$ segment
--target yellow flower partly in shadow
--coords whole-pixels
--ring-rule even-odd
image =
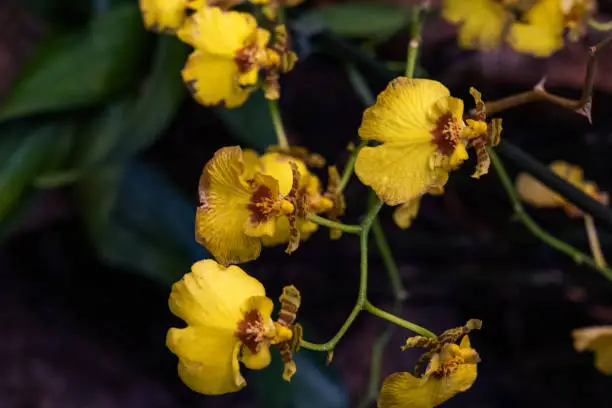
[[[297,58],[288,48],[288,44],[282,36],[284,29],[281,25],[274,30],[282,35],[277,35],[274,43],[270,44],[270,31],[258,27],[255,17],[249,14],[235,11],[224,11],[219,8],[206,6],[200,8],[188,18],[177,33],[178,37],[195,48],[194,52],[190,55],[182,72],[183,78],[195,99],[200,103],[206,106],[223,104],[227,108],[239,106],[245,102],[251,92],[261,85],[268,99],[278,99],[279,95],[278,77],[280,72],[288,72],[293,66]],[[264,79],[260,82],[260,76],[263,72]]]
[[[608,375],[612,375],[612,326],[600,326],[598,327],[589,327],[575,330],[571,333],[574,340],[574,347],[578,352],[589,351],[595,351],[595,367],[604,374]]]
[[[200,204],[196,214],[196,240],[207,248],[219,262],[225,265],[244,262],[257,258],[261,252],[262,237],[274,237],[276,233],[278,218],[284,215],[291,216],[295,211],[295,206],[279,191],[279,183],[275,178],[258,173],[249,173],[245,168],[245,161],[240,146],[220,148],[204,168],[199,185]]]
[[[263,6],[263,11],[267,18],[274,21],[277,19],[279,9],[285,7],[293,7],[298,5],[304,2],[306,0],[250,0],[251,3]]]
[[[524,201],[536,207],[545,208],[555,208],[559,207],[563,208],[570,217],[579,217],[583,216],[582,211],[577,208],[572,204],[561,196],[557,194],[531,176],[525,173],[520,173],[516,180],[516,187],[519,197]],[[584,180],[583,170],[579,167],[563,161],[556,161],[550,164],[550,168],[554,173],[579,189],[588,195],[604,204],[608,204],[609,198],[607,193],[601,192],[596,184],[592,182]]]
[[[290,341],[293,335],[290,329],[272,320],[273,302],[266,295],[263,285],[237,266],[223,267],[212,260],[204,260],[194,264],[191,269],[181,280],[173,285],[169,301],[170,311],[186,322],[187,328],[169,328],[166,341],[167,347],[179,358],[178,369],[179,376],[188,387],[197,392],[210,395],[226,394],[240,390],[247,384],[240,372],[239,361],[249,369],[260,370],[271,364],[270,345]]]
[[[466,148],[470,138],[474,138],[487,131],[487,124],[479,121],[471,120],[466,124],[463,120],[464,101],[450,96],[449,90],[439,82],[425,79],[411,79],[400,77],[392,81],[378,97],[376,103],[365,111],[359,133],[362,140],[374,140],[383,144],[361,149],[357,156],[355,171],[361,182],[373,188],[378,196],[390,206],[409,202],[432,190],[440,189],[446,184],[450,171],[458,167],[468,156]]]
[[[589,18],[596,12],[596,2],[592,0],[463,0],[443,0],[443,16],[449,22],[460,24],[458,38],[460,47],[487,50],[500,47],[506,41],[517,51],[545,58],[564,46],[564,31],[569,31],[568,37],[570,41],[576,41],[585,34]]]
[[[270,63],[266,48],[271,34],[266,30],[258,28],[255,18],[250,14],[223,10],[213,7],[203,7],[190,16],[177,34],[181,40],[193,46],[195,50],[189,57],[182,75],[192,94],[198,102],[206,106],[222,104],[229,108],[238,106],[245,102],[249,94],[258,82],[260,68]]]
[[[477,377],[477,365],[480,361],[479,355],[471,346],[469,338],[466,334],[470,331],[481,327],[481,322],[477,320],[471,320],[464,327],[448,330],[433,340],[419,336],[409,338],[404,348],[421,347],[429,349],[420,360],[430,360],[423,376],[418,377],[406,372],[392,374],[384,380],[377,402],[379,408],[431,408],[439,405],[451,398],[459,392],[467,391],[473,384]],[[461,337],[460,345],[455,344]]]
[[[503,40],[502,35],[509,19],[510,15],[506,6],[507,1],[489,0],[443,0],[442,16],[448,21],[460,25],[458,33],[458,42],[461,47],[473,49],[490,50],[499,47]]]
[[[145,26],[153,31],[159,32],[174,33],[183,23],[185,19],[187,5],[189,0],[139,0],[139,3]]]
[[[509,33],[508,40],[509,44],[516,50],[520,52],[532,54],[541,57],[545,57],[550,55],[555,51],[563,47],[563,35],[565,24],[565,18],[561,6],[562,0],[539,0],[523,15],[522,22],[513,23]]]
[[[310,172],[304,161],[296,157],[274,151],[264,154],[255,161],[256,153],[249,151],[249,162],[252,167],[248,171],[256,173],[257,172],[273,178],[278,181],[280,195],[295,197],[296,217],[294,226],[292,227],[290,217],[282,216],[277,219],[275,234],[262,237],[262,242],[267,246],[273,246],[290,242],[290,246],[297,246],[300,239],[305,240],[318,229],[318,225],[307,219],[309,213],[319,214],[333,208],[333,203],[329,199],[323,196],[320,182],[317,176]],[[293,185],[297,186],[295,192],[291,193]],[[292,170],[294,165],[297,173]],[[296,238],[297,242],[291,243]]]

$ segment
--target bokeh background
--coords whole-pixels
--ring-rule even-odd
[[[0,4],[0,323],[0,408],[309,407],[336,408],[355,406],[366,392],[372,343],[387,326],[383,321],[363,314],[339,344],[331,367],[325,367],[325,354],[299,352],[298,371],[291,384],[282,383],[280,362],[261,372],[245,373],[250,385],[239,394],[210,398],[191,392],[176,376],[176,359],[164,346],[166,328],[182,324],[166,309],[170,285],[207,253],[192,239],[198,180],[203,165],[220,146],[239,144],[261,150],[275,141],[264,99],[255,94],[244,107],[230,111],[200,107],[187,95],[179,73],[189,49],[174,39],[144,32],[136,0],[3,0]],[[450,407],[612,407],[612,380],[593,369],[592,355],[573,352],[570,330],[592,324],[612,324],[612,284],[595,272],[548,248],[513,219],[511,208],[494,172],[475,182],[470,162],[452,176],[445,196],[424,198],[421,213],[411,229],[403,231],[393,225],[388,207],[380,215],[409,294],[401,316],[437,331],[462,324],[470,318],[483,318],[485,328],[471,339],[483,360],[475,387],[446,403]],[[441,81],[467,101],[469,86],[476,86],[488,100],[528,89],[546,75],[551,90],[570,96],[579,95],[588,47],[603,38],[596,32],[543,61],[502,49],[487,54],[457,49],[454,29],[433,13],[426,24],[419,73]],[[347,78],[345,61],[299,32],[293,37],[301,62],[282,81],[281,109],[291,142],[321,153],[330,163],[345,164],[348,143],[354,141],[364,107]],[[358,278],[358,241],[352,235],[331,243],[326,231],[319,231],[288,258],[280,247],[269,249],[243,268],[266,284],[270,297],[277,297],[285,283],[299,286],[304,299],[299,318],[310,341],[324,341],[336,332],[354,304]],[[504,136],[543,162],[562,159],[584,167],[586,177],[612,192],[612,50],[599,57],[592,126],[585,118],[546,104],[532,104],[504,113]],[[411,1],[375,2],[365,6],[343,1],[308,1],[289,16],[297,20],[308,14],[401,72],[407,40],[406,19]],[[529,209],[536,220],[555,235],[584,250],[588,249],[582,221],[567,219],[562,211]],[[375,304],[391,310],[393,301],[380,256],[371,250],[370,297]],[[411,369],[417,355],[398,351],[408,332],[396,330],[384,355],[382,374]],[[367,190],[354,179],[347,189],[347,222],[357,222],[366,205]],[[612,257],[612,233],[601,226],[600,236],[605,253]],[[602,19],[612,19],[612,2],[599,0]],[[386,85],[368,77],[374,93]]]

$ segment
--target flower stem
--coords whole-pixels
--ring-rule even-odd
[[[601,22],[591,19],[588,23],[590,27],[598,31],[612,31],[612,21]]]
[[[421,6],[413,6],[410,12],[410,37],[407,49],[407,55],[405,75],[409,78],[413,78],[414,76],[421,40],[421,33],[423,25],[420,17],[423,7]]]
[[[607,279],[612,281],[612,270],[608,267],[598,265],[595,260],[579,250],[551,235],[540,227],[525,211],[520,201],[512,183],[504,167],[502,162],[493,149],[489,148],[488,149],[493,164],[504,188],[511,202],[516,215],[529,231],[545,243],[557,250],[573,258],[577,264],[585,264],[598,271]]]
[[[383,230],[378,219],[373,222],[372,228],[373,236],[386,268],[395,299],[402,301],[407,298],[407,293],[403,285],[399,272],[399,270],[394,260]]]
[[[309,214],[308,217],[311,221],[319,225],[327,227],[331,229],[336,229],[340,230],[344,232],[355,234],[360,234],[363,228],[359,225],[350,225],[344,224],[326,219],[315,214]]]
[[[383,319],[387,320],[397,325],[408,329],[416,333],[425,337],[431,338],[435,338],[437,336],[430,331],[418,325],[400,318],[392,314],[382,310],[374,306],[367,300],[363,309],[364,310]]]
[[[289,149],[289,144],[280,113],[278,105],[278,101],[274,100],[269,100],[268,103],[271,117],[274,127],[277,139],[278,146],[282,149]]]
[[[353,173],[356,160],[359,152],[362,148],[366,146],[368,142],[364,140],[357,146],[353,149],[345,166],[343,172],[341,176],[341,180],[339,188],[341,192],[345,189],[347,185],[350,180]]]
[[[384,202],[380,201],[374,205],[366,215],[360,227],[360,252],[361,256],[360,265],[360,277],[358,294],[356,303],[346,320],[338,331],[329,341],[319,344],[309,342],[302,340],[301,345],[303,348],[315,351],[332,351],[353,323],[356,318],[363,309],[367,302],[368,270],[368,242],[369,232],[373,222],[381,208]]]
[[[591,252],[596,262],[599,267],[606,267],[606,261],[602,251],[597,232],[592,216],[586,214],[584,217],[586,231]]]

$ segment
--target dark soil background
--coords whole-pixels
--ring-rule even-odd
[[[409,294],[402,315],[437,332],[462,324],[470,318],[482,318],[485,327],[471,338],[483,360],[474,388],[446,403],[450,407],[612,407],[612,379],[594,370],[591,354],[576,354],[571,347],[571,329],[594,324],[612,324],[612,284],[595,272],[550,249],[513,219],[510,206],[494,172],[478,181],[470,179],[471,162],[452,175],[446,195],[424,198],[419,219],[405,232],[392,225],[390,208],[384,210],[381,217]],[[0,407],[30,408],[255,407],[253,387],[236,395],[211,398],[195,394],[180,383],[175,370],[176,358],[164,347],[165,331],[172,325],[181,324],[166,309],[169,290],[129,271],[106,268],[87,240],[82,223],[65,191],[48,192],[43,205],[33,210],[26,224],[0,247]],[[504,50],[486,55],[457,49],[450,28],[434,21],[426,30],[422,64],[430,76],[447,84],[455,94],[467,100],[469,86],[477,86],[488,100],[527,89],[547,73],[553,90],[577,96],[584,66],[587,45],[600,39],[596,34],[542,62]],[[317,330],[306,334],[309,339],[323,341],[336,332],[355,302],[358,276],[358,241],[351,235],[332,243],[322,229],[289,258],[278,248],[265,250],[261,258],[244,268],[263,282],[274,298],[284,284],[293,283],[301,289],[304,300],[299,319]],[[586,178],[597,182],[604,191],[612,191],[612,76],[612,49],[601,56],[592,126],[583,118],[547,104],[532,104],[504,114],[504,136],[545,163],[559,158],[584,167]],[[330,163],[344,164],[347,143],[355,140],[363,108],[347,80],[341,63],[328,56],[310,56],[283,80],[282,109],[292,144],[304,145],[326,157]],[[196,206],[196,187],[201,168],[217,148],[235,142],[219,120],[209,111],[187,99],[166,135],[144,155],[146,160],[162,170]],[[346,387],[352,406],[361,396],[367,383],[371,344],[384,328],[384,322],[365,315],[359,318],[336,349],[333,367]],[[5,91],[43,28],[15,1],[0,2],[0,88]],[[543,227],[576,246],[588,250],[582,222],[566,218],[562,211],[529,210]],[[370,296],[374,304],[391,310],[392,298],[381,261],[373,249],[371,257]],[[384,358],[383,374],[409,370],[415,362],[413,354],[400,354],[399,347],[409,333],[397,329]],[[367,190],[354,179],[346,192],[349,207],[346,222],[356,222],[365,207]],[[407,33],[400,33],[378,51],[387,58],[402,58]],[[612,257],[612,232],[602,227],[600,233],[605,253]],[[371,82],[377,92],[385,85]]]

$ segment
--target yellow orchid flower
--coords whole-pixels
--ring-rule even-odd
[[[499,47],[502,42],[502,35],[506,24],[510,16],[504,2],[493,0],[473,0],[469,1],[461,0],[443,0],[442,16],[448,21],[456,24],[460,24],[458,35],[458,41],[460,46],[464,48],[474,49],[489,50]]]
[[[181,26],[185,19],[188,0],[139,0],[139,3],[145,26],[153,31],[173,33]]]
[[[515,182],[518,195],[524,201],[536,207],[545,208],[553,208],[560,207],[564,209],[568,216],[573,217],[579,217],[583,216],[583,212],[561,196],[557,194],[531,176],[525,173],[520,173]],[[596,184],[592,182],[584,180],[583,170],[579,167],[563,161],[555,161],[550,164],[551,170],[557,175],[588,195],[604,204],[608,204],[609,198],[607,193],[601,192]]]
[[[451,398],[456,394],[468,390],[473,384],[477,377],[477,363],[481,362],[478,353],[472,348],[467,334],[472,330],[481,328],[483,322],[473,319],[464,326],[459,328],[449,329],[434,339],[417,336],[409,338],[404,349],[414,347],[422,347],[430,350],[422,356],[421,360],[430,360],[425,372],[420,378],[406,372],[392,374],[384,380],[377,402],[379,408],[431,408],[439,405]],[[461,338],[460,345],[454,344]]]
[[[469,1],[459,0],[443,0],[443,17],[448,21],[460,25],[458,37],[460,47],[486,50],[497,48],[506,41],[517,51],[541,57],[546,57],[563,47],[564,42],[564,30],[569,29],[569,41],[576,41],[585,34],[588,20],[594,14],[596,7],[596,0],[473,0]]]
[[[263,285],[236,266],[225,268],[212,260],[204,260],[195,263],[183,279],[173,285],[169,301],[170,311],[187,323],[187,328],[169,328],[166,341],[167,347],[179,358],[178,373],[183,382],[194,391],[210,395],[226,394],[240,390],[247,384],[240,372],[239,361],[248,368],[258,370],[267,367],[271,361],[269,346],[289,341],[292,337],[292,330],[272,320],[273,302],[266,295]]]
[[[516,50],[520,52],[532,54],[536,56],[543,57],[549,56],[555,51],[563,47],[563,34],[565,23],[565,19],[560,0],[538,0],[524,15],[522,21],[512,24],[509,34],[508,39],[509,44]]]
[[[466,148],[468,141],[487,129],[486,124],[476,121],[470,121],[467,126],[463,120],[463,101],[450,96],[449,90],[439,82],[425,79],[411,79],[400,77],[392,81],[384,91],[378,96],[376,104],[365,111],[359,133],[360,137],[365,140],[377,140],[382,145],[362,148],[357,156],[355,171],[361,182],[373,188],[378,196],[390,206],[405,203],[421,196],[429,191],[442,188],[448,180],[449,172],[459,166],[468,156]]]
[[[242,151],[238,146],[220,148],[204,168],[199,185],[200,204],[196,214],[196,240],[207,248],[218,261],[225,265],[244,262],[257,258],[261,250],[261,238],[265,236],[275,236],[276,232],[277,219],[283,215],[292,215],[295,210],[294,205],[282,196],[279,190],[279,182],[272,177],[258,173],[247,174]]]
[[[249,159],[253,168],[249,171],[256,172],[272,177],[278,181],[280,195],[289,196],[294,183],[294,175],[292,164],[296,167],[299,177],[296,184],[297,189],[295,193],[296,201],[296,215],[295,226],[300,240],[305,240],[318,229],[318,225],[307,219],[307,213],[319,214],[333,208],[333,203],[322,195],[321,184],[317,176],[311,173],[304,161],[296,157],[278,152],[269,152],[259,157],[257,161]],[[292,232],[290,217],[282,216],[277,219],[275,234],[261,237],[263,244],[267,246],[273,246],[285,243],[290,243],[296,231]],[[252,158],[255,152],[249,152],[249,156]]]
[[[269,31],[259,28],[255,18],[250,14],[232,11],[224,11],[215,7],[202,7],[187,19],[177,33],[178,37],[196,49],[190,56],[181,74],[195,99],[200,103],[206,106],[221,104],[229,108],[239,106],[245,102],[249,94],[258,83],[260,69],[273,68],[280,64],[278,54],[267,47],[270,39]]]
[[[575,330],[571,333],[574,340],[574,348],[580,352],[587,350],[595,351],[595,365],[598,370],[604,374],[608,375],[612,375],[612,326],[600,326],[598,327],[589,327]]]

